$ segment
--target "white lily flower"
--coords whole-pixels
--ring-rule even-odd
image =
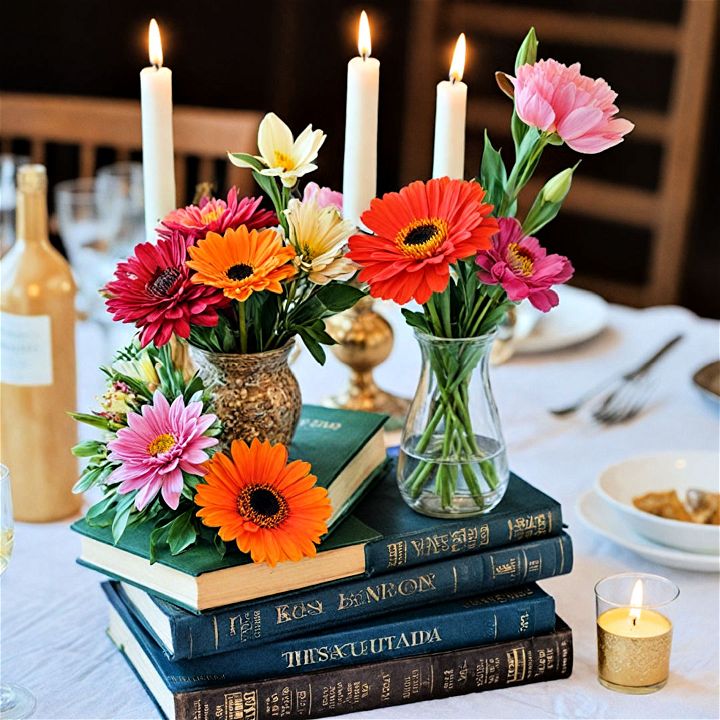
[[[334,206],[321,207],[314,199],[303,201],[291,199],[285,213],[288,219],[290,236],[289,241],[295,250],[297,255],[294,261],[297,267],[308,274],[310,281],[323,286],[332,280],[346,281],[350,279],[358,269],[357,265],[345,256],[346,245],[349,236],[355,232],[355,227],[351,222],[344,220],[338,211]]]
[[[300,177],[316,169],[314,161],[326,137],[322,130],[313,130],[310,124],[295,140],[289,127],[274,113],[268,113],[260,123],[258,134],[258,148],[260,155],[254,157],[267,166],[259,171],[263,175],[279,177],[285,187],[294,187]],[[230,154],[229,159],[237,167],[254,167],[247,162]]]

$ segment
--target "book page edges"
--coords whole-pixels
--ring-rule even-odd
[[[114,608],[109,606],[109,624],[107,633],[111,640],[116,646],[128,659],[133,668],[169,720],[173,720],[176,716],[175,709],[175,700],[172,692],[165,683],[161,676],[128,627]]]
[[[93,539],[84,535],[81,539],[81,561],[95,568],[167,597],[189,608],[200,611],[266,597],[280,593],[301,589],[365,573],[365,542],[324,552],[297,562],[282,563],[273,568],[263,563],[254,563],[218,570],[195,577],[158,563],[152,565],[145,559],[128,552]]]

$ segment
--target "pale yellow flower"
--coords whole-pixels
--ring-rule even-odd
[[[320,207],[314,199],[301,201],[292,198],[285,213],[288,219],[290,235],[289,241],[297,253],[295,263],[300,270],[306,272],[312,282],[323,286],[332,280],[349,280],[359,267],[345,256],[346,245],[349,237],[356,229],[352,223],[343,219],[335,206]]]
[[[142,382],[152,393],[159,386],[160,382],[157,372],[152,360],[149,356],[147,352],[143,352],[136,358],[132,360],[120,360],[113,363],[112,368],[119,373],[130,378]]]
[[[258,134],[258,148],[260,155],[254,157],[267,166],[259,171],[263,175],[279,177],[285,187],[294,187],[300,177],[316,169],[314,162],[326,136],[321,130],[313,130],[310,124],[295,140],[289,127],[274,113],[268,113],[260,123]],[[253,168],[251,164],[239,157],[229,154],[230,161],[238,167]]]

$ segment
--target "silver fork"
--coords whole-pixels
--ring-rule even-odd
[[[614,425],[629,421],[637,416],[646,405],[650,397],[652,389],[652,384],[646,375],[641,375],[621,384],[617,389],[606,396],[593,411],[592,416],[598,422],[605,425]]]
[[[641,378],[676,344],[683,338],[683,334],[678,334],[667,342],[651,356],[634,369],[620,376],[615,376],[604,380],[579,397],[576,401],[571,404],[561,408],[550,409],[549,412],[558,417],[568,416],[576,412],[588,402],[599,395],[604,390],[613,389],[606,399],[611,397],[622,389],[624,385],[631,383]]]

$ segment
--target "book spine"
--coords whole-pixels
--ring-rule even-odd
[[[337,624],[345,624],[395,611],[525,584],[541,579],[570,572],[572,565],[572,546],[569,536],[563,533],[559,536],[407,569],[377,578],[364,578],[320,587],[257,603],[249,603],[229,611],[219,611],[197,616],[187,616],[174,626],[174,659],[194,657],[225,652],[242,647],[252,647],[278,639],[301,635]]]
[[[562,530],[561,505],[555,504],[535,511],[513,516],[496,517],[491,514],[470,520],[463,526],[445,530],[436,529],[431,532],[419,532],[406,535],[400,538],[384,538],[368,543],[365,548],[366,560],[366,571],[368,575],[382,574],[401,568],[505,546],[511,544],[560,534]]]
[[[181,666],[177,690],[201,689],[203,681],[195,681],[194,677],[205,677],[208,672],[225,683],[293,675],[373,661],[379,658],[390,659],[450,650],[464,647],[518,639],[552,631],[555,625],[554,601],[550,596],[537,594],[530,598],[513,599],[509,591],[504,598],[490,606],[483,604],[483,597],[466,603],[458,602],[434,614],[431,608],[420,616],[415,613],[397,620],[391,618],[370,626],[366,623],[319,634],[277,641],[265,645],[187,662]]]
[[[297,676],[175,694],[175,720],[194,720],[211,717],[217,720],[272,720],[281,717],[285,720],[299,720],[388,707],[403,704],[568,677],[572,669],[572,635],[569,628],[525,640],[376,663]]]

